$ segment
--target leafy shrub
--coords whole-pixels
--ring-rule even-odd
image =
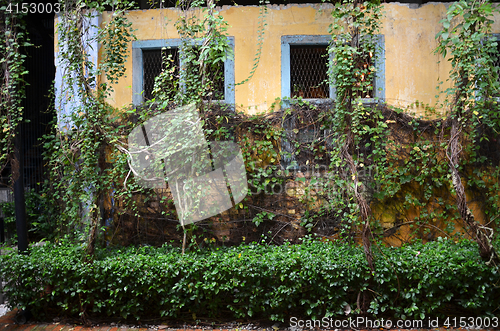
[[[45,197],[37,192],[33,189],[29,189],[25,191],[26,214],[27,225],[29,230],[30,239],[53,238],[55,234],[56,222],[57,217],[53,206],[50,205]],[[17,243],[16,221],[15,212],[15,206],[14,202],[2,202],[0,205],[0,209],[2,209],[5,216],[4,220],[5,224],[5,229],[8,241],[14,244]]]
[[[273,320],[286,320],[291,316],[314,318],[331,317],[342,318],[346,304],[352,306],[354,315],[359,292],[368,288],[373,295],[370,311],[374,316],[387,316],[401,318],[419,318],[450,315],[450,311],[461,315],[491,316],[500,304],[499,276],[496,269],[483,263],[473,242],[442,240],[424,245],[419,243],[398,248],[382,248],[375,251],[376,270],[371,281],[362,248],[345,244],[315,241],[306,238],[301,245],[266,246],[254,243],[246,245],[191,252],[182,255],[179,249],[167,245],[160,248],[147,247],[99,250],[93,263],[84,262],[84,246],[60,243],[31,248],[29,256],[12,252],[0,258],[0,274],[7,283],[5,289],[10,305],[23,308],[29,306],[34,315],[42,319],[55,314],[73,317],[103,316],[126,319],[161,318],[195,319],[220,317],[239,318],[263,318]]]

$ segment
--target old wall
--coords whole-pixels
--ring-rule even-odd
[[[389,104],[404,106],[417,100],[432,105],[436,103],[436,87],[439,80],[446,80],[450,68],[448,61],[444,61],[432,53],[436,46],[435,37],[440,28],[439,21],[444,17],[447,5],[442,3],[429,3],[417,8],[407,4],[391,3],[384,5],[385,15],[381,32],[385,38],[385,97]],[[253,78],[245,84],[236,87],[235,102],[251,113],[266,111],[276,98],[281,97],[281,35],[328,35],[328,27],[332,20],[330,15],[331,5],[325,4],[308,4],[306,5],[278,5],[269,6],[266,18],[265,37],[259,66]],[[225,6],[218,9],[229,24],[228,35],[235,38],[235,81],[240,82],[248,78],[257,51],[259,14],[259,6]],[[129,12],[129,18],[132,22],[138,40],[151,40],[180,38],[174,26],[180,12],[174,8],[157,10],[137,10]],[[126,77],[121,80],[111,101],[113,105],[120,107],[132,104],[133,65],[132,48],[130,46]],[[494,25],[495,31],[500,31],[500,22]],[[103,20],[108,19],[105,13]]]

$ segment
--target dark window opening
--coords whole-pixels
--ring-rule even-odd
[[[327,46],[316,45],[312,46],[306,45],[290,45],[290,80],[292,97],[301,97],[306,99],[317,98],[329,98],[329,87],[327,78],[328,62],[328,55]]]
[[[497,40],[497,48],[495,54],[493,54],[494,58],[494,59],[493,63],[495,67],[500,68],[500,40]]]
[[[45,134],[51,133],[52,123],[57,116],[50,96],[55,76],[54,55],[54,16],[50,14],[38,13],[26,15],[26,27],[30,41],[34,45],[29,47],[21,47],[20,50],[25,57],[24,68],[27,73],[24,77],[25,83],[25,97],[22,101],[23,113],[23,121],[19,124],[20,136],[20,143],[23,153],[23,171],[25,188],[33,189],[39,192],[46,179],[48,169],[43,157],[44,145],[40,140]],[[8,186],[12,185],[12,173],[11,162],[4,169],[0,169],[0,192]],[[0,79],[4,79],[4,70],[0,74]]]
[[[163,72],[167,74],[165,79],[162,83],[164,91],[171,93],[172,99],[175,95],[175,91],[178,89],[179,79],[180,57],[178,48],[162,48],[164,49],[143,50],[143,96],[144,100],[151,100],[154,98],[153,91],[156,78]],[[224,80],[224,62],[221,61],[214,64],[206,65],[206,75],[205,82],[208,83],[206,93],[204,97],[205,100],[224,100],[225,83]],[[199,65],[198,60],[200,52],[196,51],[192,55],[188,55],[183,61],[185,68],[188,72],[191,68],[195,73],[199,73]],[[190,93],[193,86],[188,86],[189,82],[185,82],[186,86],[186,93]]]
[[[179,52],[177,48],[162,48],[164,49],[143,50],[143,94],[144,100],[151,100],[153,97],[153,90],[156,77],[164,70],[168,70],[168,74],[172,76],[173,79],[169,80],[165,88],[166,90],[175,91],[177,85],[179,73]]]

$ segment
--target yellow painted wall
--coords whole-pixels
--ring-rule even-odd
[[[436,103],[436,87],[439,79],[446,80],[450,69],[448,61],[444,61],[432,53],[436,45],[435,36],[440,27],[439,21],[445,16],[447,5],[442,3],[430,3],[415,9],[409,8],[408,4],[391,3],[384,5],[385,16],[383,20],[381,33],[385,35],[386,100],[393,105],[405,106],[417,100],[432,105]],[[241,105],[250,113],[266,111],[273,101],[281,95],[281,35],[320,35],[328,34],[328,27],[332,20],[330,15],[331,5],[323,4],[305,4],[303,5],[269,5],[266,21],[265,37],[259,66],[253,78],[247,83],[236,87],[236,104]],[[245,80],[250,73],[257,48],[259,6],[225,6],[218,9],[229,24],[228,35],[235,37],[235,73],[236,83]],[[173,9],[137,10],[128,12],[129,18],[132,22],[138,40],[162,39],[179,37],[174,25],[180,11]],[[115,106],[122,107],[132,103],[132,60],[130,47],[128,61],[126,65],[126,77],[120,80],[110,101]],[[494,26],[495,31],[500,31],[500,19]],[[107,20],[109,14],[105,14],[102,20]]]

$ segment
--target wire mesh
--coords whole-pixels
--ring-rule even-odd
[[[317,45],[312,46],[306,45],[290,45],[290,65],[291,89],[293,97],[300,97],[308,99],[313,98],[329,98],[329,87],[327,81],[328,57],[327,46]]]
[[[26,98],[22,101],[25,108],[24,118],[28,121],[23,123],[20,129],[23,143],[24,163],[24,183],[26,188],[31,188],[38,191],[42,188],[38,184],[44,182],[44,165],[42,153],[43,153],[43,143],[39,140],[42,136],[50,131],[50,124],[54,119],[55,113],[51,108],[49,111],[50,99],[47,95],[51,88],[54,77],[55,69],[53,62],[53,51],[49,43],[52,39],[45,40],[41,37],[31,33],[31,39],[33,43],[40,47],[31,47],[26,50],[27,54],[25,65],[29,74],[26,78],[27,83],[26,88]]]
[[[211,65],[208,69],[208,73],[207,77],[211,83],[212,95],[212,99],[217,100],[224,100],[225,94],[224,66],[224,62],[219,62],[216,64]]]
[[[180,59],[179,48],[171,48],[167,49],[143,50],[143,96],[145,100],[149,100],[153,99],[153,91],[155,79],[162,71],[173,67],[172,73],[173,79],[169,82],[164,80],[164,89],[168,91],[174,91],[179,77]],[[204,97],[205,100],[224,100],[225,83],[224,78],[224,62],[219,62],[206,67],[207,73],[206,80],[210,83]],[[198,72],[198,66],[195,62],[187,61],[185,67],[192,65],[196,65],[195,72]],[[195,59],[199,58],[198,53],[195,53]]]
[[[25,97],[22,101],[23,113],[23,121],[19,126],[20,145],[23,155],[23,179],[25,188],[38,191],[42,189],[41,185],[46,178],[44,172],[47,171],[43,158],[43,144],[40,139],[46,134],[50,132],[51,123],[55,118],[55,112],[51,105],[51,99],[50,92],[53,86],[53,80],[55,76],[53,41],[54,18],[49,15],[40,15],[29,19],[27,25],[30,41],[35,47],[26,47],[21,50],[26,57],[24,66],[28,74],[24,76],[25,82]],[[12,184],[12,171],[11,164],[8,164],[0,174],[0,190]]]
[[[179,59],[179,52],[178,48],[166,48],[162,49],[143,50],[143,94],[144,100],[150,100],[154,97],[152,93],[154,87],[155,79],[161,72],[167,68],[167,63],[171,63],[174,69],[172,74],[176,77],[178,77],[180,64]],[[174,81],[171,81],[171,86],[165,86],[165,89],[172,91],[174,90]]]

